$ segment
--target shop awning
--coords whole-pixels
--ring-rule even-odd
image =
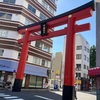
[[[29,64],[26,64],[25,70],[24,73],[26,74],[38,76],[45,77],[47,77],[47,72],[48,68],[45,68],[33,65]],[[0,70],[3,71],[16,72],[17,72],[18,62],[18,61],[11,60],[7,59],[0,59]]]
[[[100,67],[94,67],[96,68],[92,68],[88,70],[88,75],[91,76],[96,76],[100,75]]]

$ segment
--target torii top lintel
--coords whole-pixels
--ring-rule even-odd
[[[18,27],[18,29],[17,29],[20,35],[21,34],[25,34],[26,31],[32,33],[30,32],[34,33],[32,32],[37,32],[41,30],[41,23],[46,22],[47,24],[47,30],[48,30],[55,27],[66,24],[68,23],[68,19],[71,17],[75,18],[76,21],[89,17],[93,16],[92,15],[92,13],[95,7],[94,6],[94,0],[93,0],[89,2],[88,3],[77,8],[62,14],[51,18],[43,21],[38,22],[34,24],[32,24],[25,26]],[[79,32],[89,30],[90,28],[90,24],[88,23],[89,24],[77,25],[75,27],[75,32]],[[66,32],[67,28],[64,29],[59,31],[55,31],[56,33],[56,35],[55,36],[51,34],[48,35],[41,39],[49,38],[62,35],[65,35],[65,30]],[[34,36],[33,38],[32,35],[28,41],[35,41],[36,39],[37,41],[36,37],[35,40],[34,40]],[[23,42],[23,39],[19,39],[18,41],[19,43]],[[83,28],[84,26],[84,30]]]

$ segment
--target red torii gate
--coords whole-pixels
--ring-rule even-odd
[[[16,77],[12,91],[20,92],[21,91],[22,81],[24,74],[24,72],[26,61],[29,45],[29,42],[43,39],[50,38],[63,35],[67,35],[66,44],[66,50],[67,52],[65,54],[65,67],[64,78],[63,95],[63,100],[74,100],[74,91],[73,93],[74,87],[75,69],[74,63],[75,59],[74,55],[75,47],[75,33],[84,31],[89,30],[90,30],[90,25],[89,23],[80,25],[76,25],[76,21],[87,18],[92,16],[92,13],[94,9],[94,1],[92,1],[88,3],[75,9],[60,15],[54,17],[37,23],[26,26],[19,27],[18,30],[19,34],[23,34],[25,35],[24,38],[18,40],[18,43],[23,43],[21,54],[17,71],[16,76]],[[58,26],[66,24],[68,26],[61,30],[51,32],[50,29],[51,29]],[[37,32],[41,30],[42,31],[41,35],[36,35],[32,36],[31,33]],[[42,30],[41,28],[42,26]]]

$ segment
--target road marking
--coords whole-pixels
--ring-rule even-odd
[[[6,95],[4,93],[0,93],[0,97]]]
[[[0,99],[2,97],[9,100],[25,100],[20,98],[19,98],[16,96],[7,95],[3,93],[0,93]]]
[[[11,95],[8,95],[2,94],[1,96],[0,94],[0,97],[7,97]]]
[[[4,98],[3,97],[5,94],[4,93],[0,93],[0,98]]]
[[[25,100],[23,99],[10,99],[13,100]]]
[[[7,97],[3,97],[6,99],[14,99],[19,97],[16,96],[11,96]]]
[[[36,95],[34,96],[40,98],[47,100],[52,100],[54,99],[47,98],[42,96]]]

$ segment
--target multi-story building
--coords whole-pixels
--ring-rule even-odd
[[[76,43],[75,50],[76,48],[75,53],[75,57],[76,61],[75,59],[75,64],[76,68],[75,66],[76,70],[76,82],[78,85],[79,90],[81,87],[80,88],[82,81],[82,79],[88,79],[88,75],[89,61],[89,53],[90,55],[89,51],[90,47],[88,42],[86,40],[81,34],[77,34],[76,37]]]
[[[17,29],[18,26],[22,26],[27,25],[47,19],[52,17],[55,16],[56,8],[57,8],[56,1],[57,0],[0,0],[0,79],[5,81],[10,80],[12,81],[12,85],[13,83],[15,78],[15,74],[17,71],[18,63],[20,56],[22,44],[18,44],[17,41],[19,39],[23,37],[22,35],[18,34]],[[32,87],[37,88],[43,88],[43,84],[47,82],[46,81],[47,77],[48,77],[47,72],[50,67],[51,59],[52,55],[51,53],[52,45],[53,41],[50,39],[45,39],[47,40],[35,41],[30,43],[30,45],[27,58],[25,71],[24,74],[25,74],[23,80],[22,86],[26,88]]]
[[[75,49],[75,76],[76,82],[78,86],[78,89],[80,89],[82,84],[81,83],[83,82],[82,79],[88,79],[88,75],[89,61],[89,48],[90,50],[89,44],[84,37],[80,34],[76,34],[76,38]],[[52,64],[51,75],[51,79],[57,79],[57,77],[60,81],[61,79],[61,86],[63,85],[64,73],[65,57],[65,47],[66,49],[65,44],[66,44],[65,41],[64,42],[64,47],[63,56],[61,53],[57,53],[54,59],[52,59]],[[58,78],[57,76],[59,75],[61,77]],[[65,36],[65,39],[64,40],[67,38]],[[59,72],[59,74],[57,73]]]
[[[52,64],[51,69],[51,74],[52,72],[51,76],[51,79],[58,79],[62,76],[60,76],[62,64],[62,52],[58,52],[56,53],[55,53],[54,57],[52,58],[52,62],[51,66]]]
[[[51,81],[51,85],[53,85],[50,87],[54,86],[55,85],[59,85],[60,88],[61,80],[62,66],[62,57],[63,59],[62,55],[63,56],[62,52],[57,52],[55,53],[54,53],[52,57],[51,70],[51,76],[50,74],[51,78],[50,76]]]

